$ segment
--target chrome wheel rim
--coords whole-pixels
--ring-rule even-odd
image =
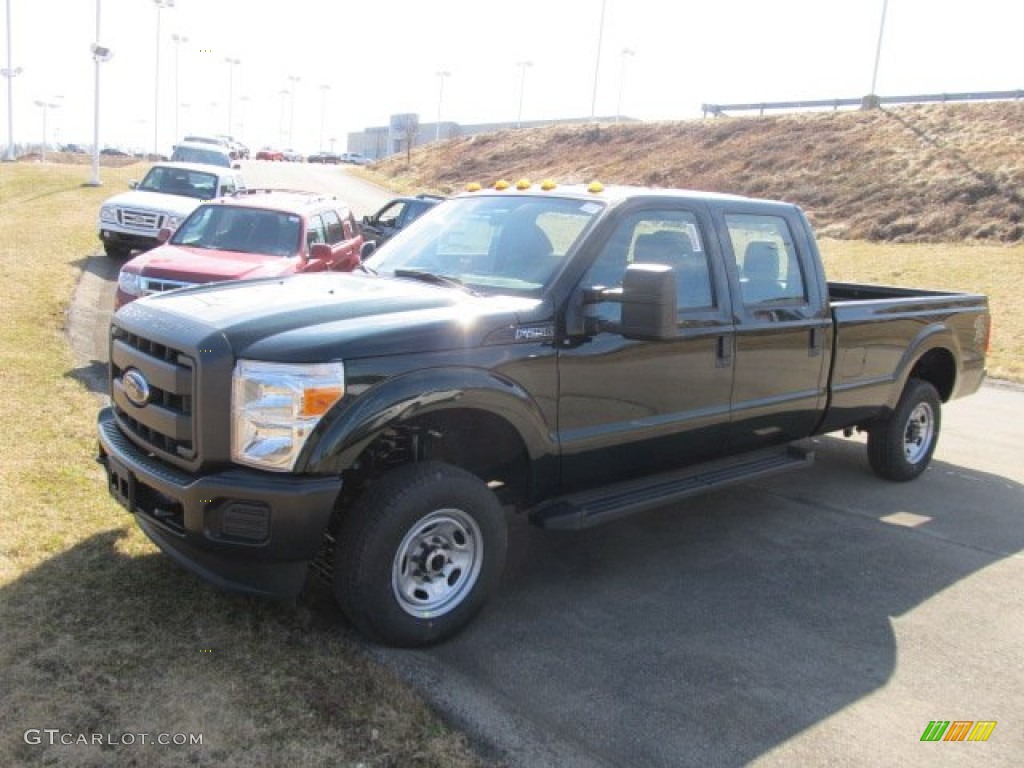
[[[473,518],[461,510],[448,508],[431,512],[416,523],[405,535],[397,550],[392,569],[392,588],[399,605],[407,613],[421,620],[443,615],[457,608],[471,592],[479,577],[483,554],[483,542],[479,527]]]
[[[927,403],[922,402],[916,405],[908,420],[904,435],[904,452],[906,460],[911,464],[916,464],[926,456],[934,438],[935,428],[934,413],[932,407]]]

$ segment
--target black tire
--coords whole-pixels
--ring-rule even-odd
[[[426,462],[401,466],[374,481],[348,512],[336,539],[334,593],[343,611],[360,631],[386,644],[405,647],[427,646],[453,636],[475,617],[502,575],[507,547],[507,530],[503,509],[494,494],[477,477],[457,467],[437,462]]]
[[[131,248],[121,245],[117,245],[108,243],[104,243],[104,249],[105,253],[109,258],[125,260],[131,255]]]
[[[941,400],[935,387],[930,383],[917,379],[910,379],[896,407],[886,420],[877,423],[869,428],[867,445],[869,462],[873,471],[881,477],[895,482],[906,482],[919,476],[928,467],[937,444],[941,423]]]

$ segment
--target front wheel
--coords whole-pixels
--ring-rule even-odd
[[[424,462],[400,467],[375,480],[345,517],[336,541],[334,593],[342,609],[359,630],[386,643],[406,647],[428,645],[451,637],[473,619],[500,578],[507,547],[507,532],[503,509],[494,494],[475,476],[459,468],[438,462]]]
[[[937,444],[941,422],[941,400],[934,386],[922,380],[910,379],[896,407],[888,418],[871,427],[868,431],[868,459],[874,472],[885,479],[902,482],[914,479],[927,468]]]
[[[105,253],[109,258],[121,260],[127,259],[131,253],[131,249],[123,245],[118,245],[110,243],[104,243],[104,249]]]

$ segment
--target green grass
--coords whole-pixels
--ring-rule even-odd
[[[415,694],[367,656],[325,590],[313,589],[296,604],[281,604],[221,593],[183,570],[157,551],[105,492],[102,470],[94,463],[97,398],[79,382],[64,334],[66,309],[85,262],[100,251],[93,224],[101,201],[141,175],[141,166],[103,170],[104,188],[81,187],[90,174],[87,166],[0,164],[0,308],[0,384],[7,400],[0,414],[0,709],[3,722],[0,765],[43,764],[70,766],[215,764],[220,765],[467,766],[479,763],[462,736],[447,729]],[[203,734],[202,746],[28,745],[22,735],[30,729],[55,728],[66,734]]]

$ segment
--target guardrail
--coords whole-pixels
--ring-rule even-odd
[[[860,98],[846,98],[777,102],[742,103],[734,104],[702,104],[703,116],[727,116],[728,111],[745,111],[758,110],[763,117],[765,110],[784,109],[808,109],[852,107],[871,108],[886,104],[905,104],[947,102],[1014,100],[1024,99],[1024,90],[1010,90],[969,93],[950,93],[902,96],[878,96],[870,95]]]

